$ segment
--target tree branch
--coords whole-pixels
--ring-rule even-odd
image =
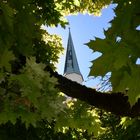
[[[133,106],[131,107],[129,102],[128,101],[128,96],[127,96],[123,93],[119,92],[117,93],[111,92],[113,93],[105,93],[99,92],[94,89],[90,88],[88,88],[85,86],[81,85],[76,82],[72,81],[53,71],[50,67],[46,67],[45,71],[46,70],[53,76],[58,79],[58,83],[56,86],[60,91],[71,97],[76,98],[80,100],[84,101],[93,106],[113,113],[119,116],[124,116],[135,117],[140,116],[140,100]]]

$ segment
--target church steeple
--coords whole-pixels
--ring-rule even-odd
[[[83,78],[81,73],[79,67],[75,51],[73,43],[71,34],[70,29],[69,27],[69,33],[67,47],[66,57],[65,64],[64,72],[64,76],[70,79],[79,83],[82,83],[83,82]]]

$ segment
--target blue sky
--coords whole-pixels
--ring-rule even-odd
[[[93,79],[89,80],[88,76],[90,69],[91,65],[92,65],[91,61],[99,56],[99,53],[94,52],[85,45],[83,45],[96,37],[103,38],[104,38],[104,35],[103,30],[107,30],[108,26],[109,28],[110,26],[109,22],[115,15],[113,11],[114,5],[107,6],[109,7],[102,10],[102,15],[98,17],[94,17],[96,16],[86,14],[86,15],[79,14],[75,16],[67,16],[67,18],[70,24],[66,29],[64,29],[59,26],[56,28],[51,28],[45,27],[49,33],[54,34],[60,35],[62,38],[63,46],[65,50],[63,55],[60,56],[60,59],[58,65],[57,64],[58,73],[63,74],[64,69],[65,57],[67,44],[68,36],[68,27],[72,28],[71,29],[71,32],[74,45],[78,61],[80,69],[85,81],[84,84],[87,86],[96,88],[98,81],[97,79]]]

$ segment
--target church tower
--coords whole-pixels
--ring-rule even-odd
[[[76,55],[72,39],[70,29],[69,27],[69,33],[67,47],[66,57],[64,71],[64,76],[69,79],[73,81],[75,81],[80,84],[82,84],[83,80],[83,77],[80,71]]]

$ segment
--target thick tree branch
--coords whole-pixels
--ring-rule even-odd
[[[98,108],[102,109],[106,111],[108,111],[120,116],[124,116],[135,117],[140,116],[140,100],[132,107],[131,107],[129,102],[128,101],[128,97],[126,96],[122,93],[105,93],[99,92],[94,89],[88,88],[85,86],[81,85],[76,82],[74,82],[60,75],[56,72],[54,72],[51,68],[47,67],[46,70],[50,72],[51,76],[53,76],[58,79],[58,83],[56,86],[58,89],[67,95],[71,97],[79,99],[86,102],[91,105]]]

